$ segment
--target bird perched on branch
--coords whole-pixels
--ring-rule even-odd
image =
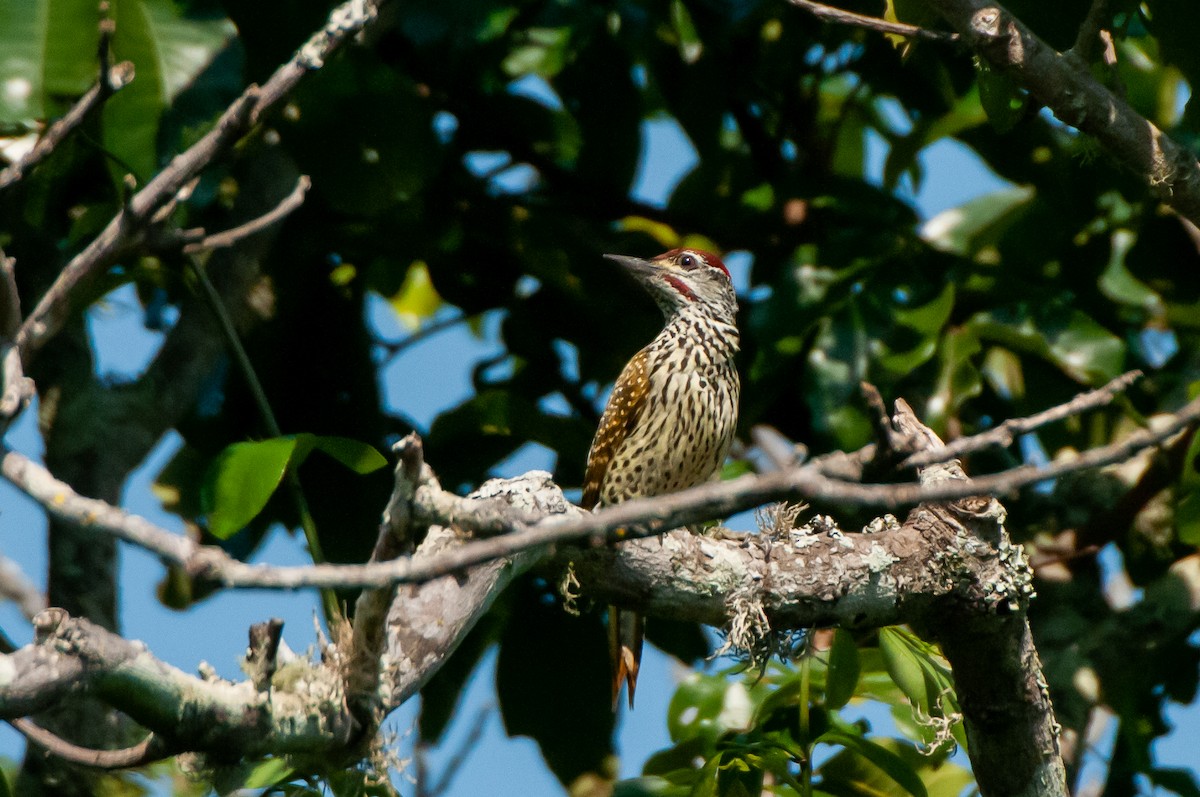
[[[740,382],[733,360],[739,346],[736,297],[727,268],[716,254],[697,249],[675,248],[650,260],[618,255],[605,255],[628,270],[648,291],[666,316],[663,330],[624,367],[615,384],[589,452],[581,504],[587,509],[619,503],[634,498],[669,493],[707,482],[718,473],[733,441],[738,413]],[[614,606],[609,608],[609,632],[614,671],[613,698],[615,708],[622,683],[628,683],[628,702],[632,708],[640,664],[643,633],[641,616]]]

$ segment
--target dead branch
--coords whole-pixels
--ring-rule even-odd
[[[308,668],[305,673],[292,673],[295,688],[276,687],[268,691],[256,689],[250,681],[236,682],[193,677],[157,659],[140,643],[129,641],[84,619],[70,617],[61,609],[48,609],[35,619],[36,641],[2,658],[9,679],[0,687],[0,717],[10,721],[38,713],[84,691],[121,710],[154,733],[158,741],[147,741],[146,754],[156,754],[169,746],[176,752],[191,750],[252,757],[293,753],[326,753],[343,748],[354,735],[354,722],[342,703],[340,680],[332,669],[304,662],[293,666]],[[69,750],[41,735],[55,753],[87,755],[103,751]],[[135,754],[128,751],[110,751],[114,756]]]
[[[1121,375],[1099,388],[1076,396],[1069,401],[1028,417],[1007,420],[991,429],[972,436],[960,438],[942,446],[917,452],[906,458],[901,464],[905,467],[918,467],[959,457],[965,454],[991,447],[1009,447],[1018,436],[1034,431],[1043,426],[1110,404],[1116,397],[1142,376],[1142,371],[1134,370]]]

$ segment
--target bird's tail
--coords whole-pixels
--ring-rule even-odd
[[[622,685],[627,684],[628,705],[632,710],[641,660],[644,635],[643,618],[639,613],[609,605],[609,631],[610,653],[613,670],[613,689],[612,694],[614,711],[616,710]]]

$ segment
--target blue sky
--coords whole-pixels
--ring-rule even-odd
[[[225,677],[240,678],[237,660],[245,651],[247,626],[275,615],[286,621],[284,636],[292,648],[301,651],[313,643],[314,595],[253,592],[223,593],[183,613],[162,608],[153,594],[163,568],[154,558],[131,546],[122,546],[121,620],[126,636],[143,640],[161,658],[191,673],[203,659]],[[487,713],[483,734],[461,767],[448,794],[536,797],[563,793],[543,765],[535,745],[527,739],[507,740],[492,704],[491,680],[495,657],[489,655],[470,684],[459,711],[459,719],[442,748],[431,752],[430,769],[436,776],[464,740],[477,715]],[[471,395],[471,367],[498,351],[498,316],[486,318],[480,338],[460,324],[433,335],[390,361],[381,377],[387,404],[426,428],[437,414]],[[916,206],[924,218],[1006,186],[963,146],[945,140],[928,148],[923,156],[924,179],[918,191],[903,185],[900,193]],[[162,334],[145,330],[133,290],[121,289],[90,311],[89,320],[101,372],[121,379],[139,373],[161,342]],[[665,656],[649,650],[636,711],[622,713],[619,736],[623,775],[636,775],[645,757],[668,744],[665,722],[666,707],[681,671]],[[651,120],[644,127],[644,153],[634,194],[642,201],[661,204],[696,160],[687,139],[673,123]],[[41,586],[45,579],[45,525],[39,508],[6,483],[0,483],[0,553],[16,561]],[[179,529],[175,518],[163,512],[148,487],[179,445],[178,437],[168,434],[129,482],[125,506],[168,528]],[[1196,708],[1172,711],[1173,718],[1186,723],[1192,732],[1178,732],[1157,747],[1162,766],[1195,765],[1194,739],[1200,731]],[[255,560],[285,565],[307,561],[297,537],[275,532]],[[7,436],[10,447],[39,458],[42,450],[31,407]],[[506,461],[497,475],[514,475],[534,468],[555,469],[548,451],[531,445]],[[368,317],[383,338],[393,340],[406,334],[383,300],[371,302]],[[401,758],[411,755],[415,706],[407,706],[394,713],[387,725],[398,734]],[[30,640],[30,629],[11,604],[0,605],[0,625],[19,645]],[[19,758],[24,742],[8,726],[0,724],[0,754]],[[866,143],[871,172],[879,180],[887,144],[872,136]],[[750,260],[746,258],[734,269],[738,284],[748,284]],[[731,520],[734,527],[750,528],[746,515]]]

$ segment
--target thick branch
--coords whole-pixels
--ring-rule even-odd
[[[235,759],[294,753],[320,754],[340,750],[354,734],[354,723],[343,704],[338,675],[303,661],[290,665],[299,669],[277,679],[274,690],[257,690],[249,681],[237,683],[193,677],[157,659],[139,643],[128,641],[84,619],[68,617],[61,609],[50,609],[38,616],[35,624],[38,634],[36,642],[0,659],[7,677],[0,687],[0,716],[10,720],[43,711],[80,692],[92,693],[131,716],[175,750],[200,750]]]
[[[995,68],[1007,74],[1064,122],[1095,138],[1120,164],[1140,175],[1163,202],[1194,223],[1200,223],[1200,165],[1192,153],[1179,145],[1094,78],[1078,59],[1054,50],[994,0],[926,0],[927,5],[938,11],[975,51]]]

